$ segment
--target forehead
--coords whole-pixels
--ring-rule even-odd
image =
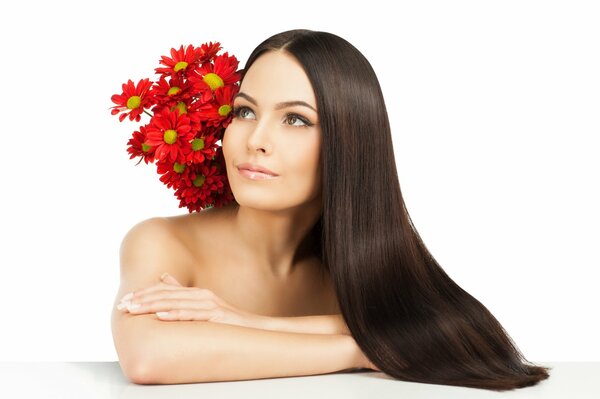
[[[255,60],[246,73],[240,87],[240,91],[245,93],[257,99],[260,106],[264,106],[282,101],[302,100],[310,104],[316,109],[316,99],[309,79],[301,65],[295,58],[287,53],[280,51],[269,51]]]

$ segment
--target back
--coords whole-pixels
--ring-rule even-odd
[[[127,293],[154,285],[160,282],[160,276],[166,272],[170,274],[185,286],[190,286],[193,277],[189,268],[186,263],[189,259],[188,250],[177,236],[172,224],[167,218],[156,217],[139,222],[129,230],[122,241],[120,249],[120,286],[113,305],[111,324],[113,339],[123,372],[130,380],[135,381],[138,377],[146,374],[146,370],[139,369],[145,364],[150,364],[145,359],[151,359],[153,354],[148,352],[148,347],[145,342],[157,328],[157,323],[163,323],[153,314],[134,315],[116,308],[121,298]]]

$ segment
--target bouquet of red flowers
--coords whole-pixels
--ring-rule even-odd
[[[130,121],[140,122],[142,114],[148,115],[150,120],[135,131],[127,144],[130,158],[140,157],[138,164],[143,160],[147,164],[155,161],[160,179],[167,187],[175,189],[175,195],[180,201],[179,208],[187,206],[189,213],[207,208],[224,206],[234,200],[227,178],[225,164],[220,143],[225,129],[230,122],[233,97],[239,90],[240,73],[236,57],[227,53],[216,55],[221,49],[220,42],[210,42],[197,47],[190,45],[171,50],[171,57],[162,56],[159,63],[163,66],[155,69],[158,78],[154,82],[145,77],[136,84],[131,80],[121,85],[123,93],[113,95],[110,100],[117,105],[112,107],[111,115],[119,114],[119,122],[129,116]]]

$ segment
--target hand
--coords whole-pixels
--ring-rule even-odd
[[[147,288],[126,295],[121,299],[121,303],[118,307],[119,310],[127,311],[133,314],[142,314],[155,313],[160,320],[169,321],[206,321],[250,327],[254,326],[259,315],[255,315],[237,308],[220,298],[210,290],[196,287],[184,287],[172,276],[166,273],[161,278],[161,282]]]

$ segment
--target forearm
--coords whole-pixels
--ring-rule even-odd
[[[158,384],[168,384],[255,379],[322,374],[363,367],[360,350],[351,336],[339,335],[312,334],[272,331],[212,322],[189,322],[185,321],[169,322],[160,321],[147,343],[154,353],[145,366],[147,370],[142,378],[143,383]]]
[[[302,333],[321,334],[340,334],[351,335],[341,314],[334,315],[321,315],[293,317],[280,317],[260,316],[257,327],[267,330]]]

